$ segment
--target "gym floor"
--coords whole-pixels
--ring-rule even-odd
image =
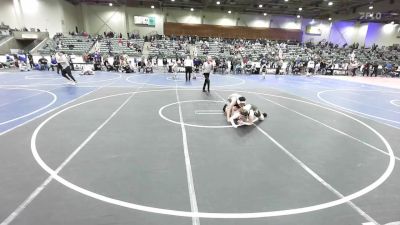
[[[33,71],[24,73],[0,73],[0,225],[45,225],[131,224],[146,225],[242,225],[331,225],[344,224],[353,225],[400,224],[400,169],[396,164],[400,159],[400,90],[361,82],[372,78],[353,81],[323,76],[281,76],[269,75],[264,79],[257,75],[247,76],[211,75],[211,93],[201,92],[204,80],[201,76],[187,83],[182,73],[174,81],[169,74],[126,74],[99,72],[94,76],[80,76],[74,73],[79,85],[73,86],[54,72]],[[231,93],[240,93],[252,104],[268,114],[268,118],[252,126],[231,128],[221,112],[224,102]],[[381,78],[388,83],[399,83],[399,79]]]

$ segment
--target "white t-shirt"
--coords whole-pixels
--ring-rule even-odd
[[[315,62],[313,61],[309,61],[307,67],[310,68],[314,68],[315,66]]]
[[[184,66],[187,67],[193,67],[193,60],[189,59],[186,59],[184,62]]]
[[[178,63],[176,62],[174,62],[172,66],[172,71],[174,72],[178,72]]]
[[[64,55],[56,57],[57,62],[61,65],[63,69],[65,69],[69,66],[70,66],[69,62],[69,58],[64,54]]]
[[[204,62],[203,67],[203,72],[206,73],[211,73],[213,67],[212,63],[206,62]]]

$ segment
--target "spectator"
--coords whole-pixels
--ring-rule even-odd
[[[44,56],[41,56],[41,57],[38,61],[39,66],[40,70],[49,70],[48,61]]]
[[[370,68],[370,63],[368,62],[367,61],[365,65],[364,63],[363,69],[362,76],[367,75],[365,76],[369,76]]]
[[[34,68],[34,64],[33,57],[31,53],[28,53],[28,58],[30,67],[33,68]]]
[[[371,74],[371,78],[374,74],[376,78],[378,74],[378,68],[379,66],[377,62],[375,61],[372,66],[373,70]]]

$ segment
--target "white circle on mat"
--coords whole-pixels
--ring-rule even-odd
[[[36,89],[24,88],[16,88],[0,87],[1,89],[16,90],[23,90],[36,91],[48,94],[53,97],[52,98],[51,102],[44,106],[38,109],[26,114],[6,121],[0,121],[0,125],[2,125],[16,121],[23,118],[27,117],[45,109],[49,107],[54,104],[57,100],[57,96],[53,93],[49,91],[45,90]]]
[[[322,94],[330,92],[347,91],[352,91],[357,92],[355,91],[366,92],[371,92],[390,93],[400,93],[400,92],[385,92],[374,90],[363,90],[345,89],[334,89],[330,90],[327,90],[321,91],[317,93],[317,97],[322,101],[330,105],[346,110],[350,112],[360,114],[369,117],[375,118],[381,120],[398,124],[400,124],[400,121],[392,120],[385,118],[369,114],[365,113],[345,107],[335,104],[330,101],[329,101],[322,97]]]
[[[168,104],[164,106],[159,109],[159,113],[160,117],[169,122],[180,125],[181,123],[181,122],[170,119],[163,114],[163,111],[167,108],[172,106],[175,105],[183,103],[203,102],[207,102],[224,103],[223,101],[207,100],[186,100],[188,101],[173,102],[175,103]],[[207,126],[208,125],[200,125],[188,123],[184,122],[183,124],[186,126],[201,128],[232,128],[232,126],[230,125],[214,125],[216,126],[211,125]],[[221,117],[224,121],[225,117]]]
[[[184,82],[184,80],[178,77],[174,79],[173,77],[167,77],[166,79],[170,81],[179,82]]]
[[[393,171],[395,164],[395,157],[392,148],[388,142],[380,133],[370,126],[363,122],[351,116],[339,111],[314,103],[298,99],[282,96],[262,93],[232,90],[222,90],[225,91],[236,92],[275,97],[298,102],[314,106],[334,112],[338,113],[359,123],[373,132],[382,141],[386,148],[390,159],[387,168],[381,176],[371,184],[353,193],[347,195],[342,198],[335,200],[315,205],[291,209],[280,210],[264,212],[234,213],[199,212],[184,211],[147,206],[128,202],[105,196],[91,191],[74,184],[60,176],[57,171],[54,170],[47,165],[40,156],[36,144],[37,136],[43,127],[54,118],[66,111],[91,102],[113,97],[127,95],[135,93],[138,94],[171,91],[176,91],[176,89],[166,89],[162,90],[152,90],[132,92],[118,94],[106,96],[89,100],[69,106],[52,115],[42,122],[34,131],[31,138],[31,150],[34,157],[38,164],[56,180],[65,186],[86,196],[105,202],[123,207],[148,212],[160,214],[184,217],[207,218],[233,218],[237,219],[242,218],[259,218],[280,216],[291,215],[321,210],[340,205],[360,197],[370,192],[378,187],[387,180]],[[182,91],[197,91],[199,90],[187,89]]]
[[[25,79],[30,80],[52,80],[63,79],[65,78],[57,76],[53,76],[37,75],[29,75],[25,76]]]
[[[164,84],[155,84],[151,83],[141,82],[132,81],[131,79],[135,77],[139,77],[144,75],[133,75],[128,77],[127,76],[126,80],[128,83],[153,86],[159,87],[174,88],[176,87],[176,84],[168,85],[169,84],[162,85]],[[230,76],[227,76],[217,75],[215,76],[227,78],[240,81],[238,83],[223,85],[213,85],[212,87],[220,88],[223,87],[228,87],[239,86],[245,84],[245,80],[238,78]],[[183,85],[177,87],[184,88],[193,88],[193,86],[188,86],[190,87]],[[201,84],[196,87],[199,87],[203,84]],[[195,80],[197,79],[193,79],[191,80]],[[212,79],[211,77],[210,79]]]
[[[24,84],[8,84],[0,85],[0,87],[26,87],[45,86],[59,86],[67,84],[66,82],[62,82],[60,83],[44,83]],[[108,74],[113,74],[117,76],[115,77],[109,78],[101,80],[87,81],[82,81],[82,79],[81,78],[77,79],[78,83],[79,84],[88,84],[99,83],[109,81],[117,80],[121,78],[123,76],[120,74],[111,72]],[[63,80],[67,81],[66,79],[61,77],[61,79],[55,78],[50,79],[42,78],[26,78],[28,76],[25,76],[26,81],[27,80],[34,80],[32,79],[41,80],[48,80],[46,81],[55,80]],[[84,87],[80,85],[77,87]],[[85,79],[87,78],[82,78]]]
[[[395,106],[400,107],[400,100],[391,100],[390,103]]]

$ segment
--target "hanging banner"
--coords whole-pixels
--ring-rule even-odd
[[[21,39],[38,39],[38,35],[37,34],[27,33],[22,33],[21,37],[23,38]]]
[[[155,17],[148,17],[138,16],[134,16],[134,24],[139,25],[143,25],[152,26],[154,27],[156,22]]]
[[[307,25],[306,28],[305,32],[307,33],[305,34],[316,35],[321,35],[322,33],[321,29],[319,25]]]

